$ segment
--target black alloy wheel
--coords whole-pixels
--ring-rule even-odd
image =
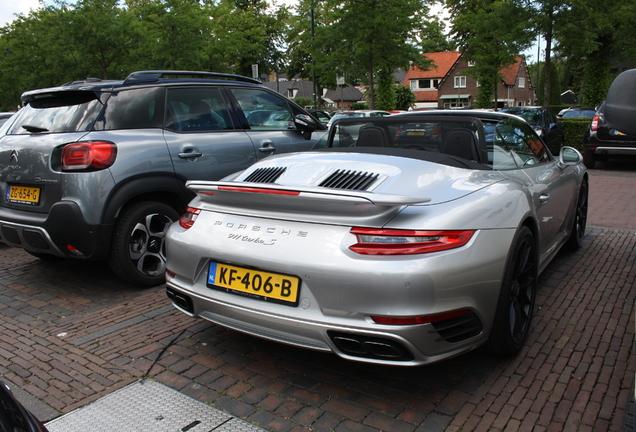
[[[570,236],[565,245],[566,249],[571,251],[575,251],[581,247],[585,233],[587,220],[588,206],[588,183],[584,180],[580,188],[574,218],[573,224]]]
[[[165,237],[170,226],[180,216],[173,208],[165,204],[157,202],[140,202],[124,210],[117,223],[111,247],[109,263],[114,272],[122,279],[137,286],[148,287],[159,285],[165,282],[166,259],[165,252]]]
[[[533,234],[528,227],[522,226],[515,236],[507,262],[491,335],[486,347],[489,352],[499,355],[506,356],[515,355],[523,346],[528,336],[534,312],[535,302],[538,285],[538,258]]]

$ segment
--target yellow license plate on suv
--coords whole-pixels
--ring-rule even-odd
[[[40,187],[29,187],[10,185],[7,190],[6,195],[6,199],[8,202],[25,204],[34,205],[39,203],[40,195]]]
[[[210,261],[207,284],[208,287],[260,300],[295,306],[298,304],[298,297],[300,286],[300,279],[295,276],[285,275],[238,267]]]

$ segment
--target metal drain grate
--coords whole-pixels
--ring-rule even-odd
[[[200,432],[263,432],[263,429],[207,405],[177,391],[153,381],[146,380],[129,385],[90,404],[51,421],[45,425],[50,432],[171,432],[177,431]]]

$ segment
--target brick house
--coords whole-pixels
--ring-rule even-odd
[[[454,51],[452,52],[445,52],[427,53],[423,55],[434,62],[434,66],[427,70],[423,70],[415,66],[410,67],[404,79],[403,84],[411,89],[414,93],[416,97],[415,108],[439,108],[438,87],[439,83],[458,60],[460,56],[459,52]]]
[[[416,95],[416,108],[441,108],[468,107],[474,105],[478,89],[478,83],[468,72],[472,66],[460,52],[425,53],[424,55],[434,61],[435,66],[426,72],[416,67],[411,67],[404,80],[404,84],[410,87]],[[514,64],[501,70],[502,78],[498,84],[497,95],[497,107],[501,108],[513,106],[523,106],[535,104],[535,96],[534,87],[531,82],[527,67],[523,58],[518,56]]]

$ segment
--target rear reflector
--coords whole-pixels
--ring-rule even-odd
[[[469,310],[465,309],[436,315],[409,317],[398,317],[376,316],[371,317],[374,322],[378,324],[393,325],[410,325],[425,324],[442,321],[469,313]]]
[[[461,231],[434,231],[379,229],[366,228],[352,228],[350,232],[356,236],[358,242],[348,248],[358,254],[379,255],[401,255],[431,253],[457,248],[466,245],[476,231],[471,230]]]

